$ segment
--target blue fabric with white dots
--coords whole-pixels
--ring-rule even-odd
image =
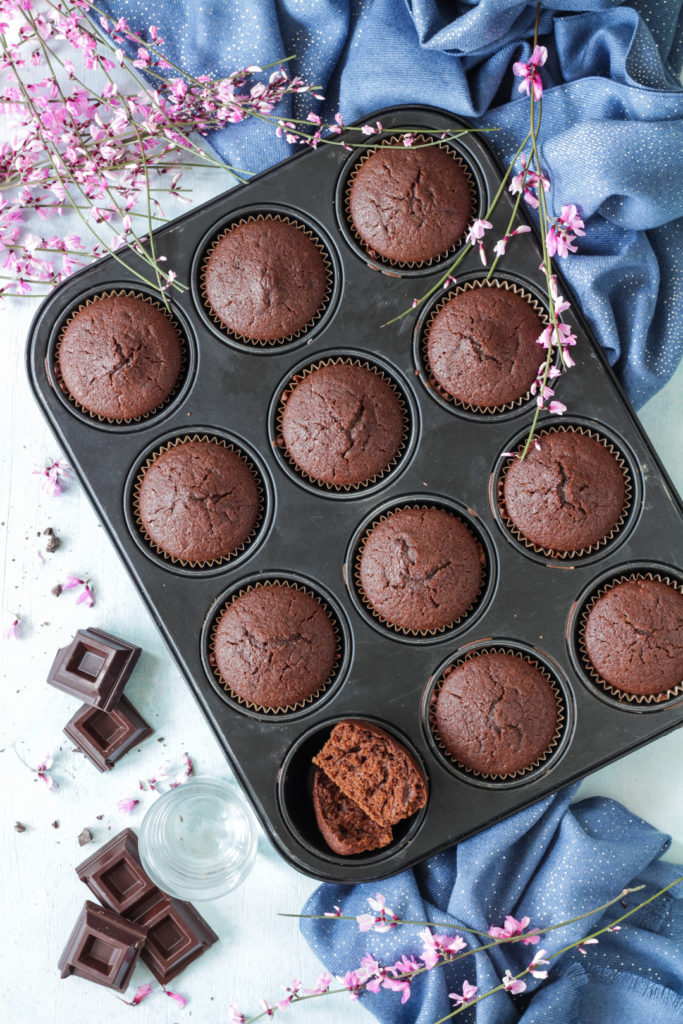
[[[626,7],[613,0],[545,0],[540,23],[541,40],[551,53],[543,76],[545,85],[542,157],[552,180],[551,208],[558,215],[563,204],[576,203],[587,221],[587,234],[577,254],[561,265],[633,405],[638,407],[667,381],[683,354],[683,93],[679,80],[683,43],[681,0],[636,0]],[[318,83],[327,100],[319,105],[305,96],[281,109],[304,117],[313,106],[328,122],[338,109],[348,123],[384,106],[409,102],[433,104],[500,130],[488,138],[503,162],[511,159],[528,126],[528,102],[518,92],[511,65],[530,56],[536,4],[503,0],[253,0],[99,0],[102,8],[142,31],[151,23],[159,25],[168,57],[191,73],[221,75],[253,63],[263,64],[296,54],[293,66],[308,81]],[[293,149],[266,124],[250,121],[212,134],[209,141],[229,164],[256,172],[289,155]]]
[[[671,843],[668,838],[612,800],[596,797],[568,806],[576,787],[570,787],[410,870],[373,885],[319,886],[303,909],[304,914],[321,915],[340,905],[345,916],[371,912],[366,899],[380,891],[400,919],[439,922],[434,934],[462,934],[471,950],[485,942],[458,929],[463,926],[486,932],[491,924],[502,926],[506,914],[531,918],[531,927],[542,928],[604,905],[624,888],[645,885],[644,891],[627,896],[627,908],[635,906],[682,874],[683,868],[658,860]],[[683,1024],[683,884],[624,922],[619,931],[602,935],[598,943],[551,960],[547,981],[528,978],[528,991],[517,996],[501,992],[486,998],[462,1015],[463,1021],[490,1024]],[[607,911],[543,935],[538,945],[501,946],[431,970],[413,981],[411,998],[402,1006],[400,994],[386,991],[361,995],[362,1004],[385,1024],[433,1024],[455,1008],[448,993],[462,993],[465,979],[482,994],[499,985],[506,968],[514,975],[527,966],[539,948],[551,954],[619,918],[626,910],[619,902]],[[382,964],[392,964],[404,953],[420,954],[419,926],[399,927],[386,934],[360,932],[354,921],[302,920],[302,933],[328,969],[337,976],[360,965],[362,956],[369,953]]]

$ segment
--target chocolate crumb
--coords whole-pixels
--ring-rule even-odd
[[[103,819],[104,815],[102,814],[96,816],[96,820],[100,821]]]
[[[14,826],[14,830],[19,833],[23,833],[27,830],[27,826],[20,821],[16,821]]]
[[[43,531],[43,535],[49,537],[46,546],[46,551],[49,553],[54,553],[60,546],[61,542],[58,536],[56,536],[52,527],[48,527]]]
[[[80,846],[88,845],[93,839],[92,833],[89,828],[85,827],[81,832],[78,837],[78,842]]]
[[[56,584],[51,590],[51,594],[58,598],[61,595],[63,588],[61,584]]]
[[[60,827],[59,822],[58,820],[54,820],[51,824],[51,825],[54,829],[58,829]]]

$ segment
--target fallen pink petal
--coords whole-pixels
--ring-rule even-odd
[[[132,798],[123,798],[117,801],[117,807],[122,813],[129,814],[138,806],[139,800]]]
[[[167,989],[164,989],[165,994],[170,998],[182,1009],[187,1005],[188,1000],[180,994]]]
[[[148,982],[141,985],[137,990],[129,1004],[130,1005],[135,1006],[142,1002],[151,992],[153,987],[151,983]]]

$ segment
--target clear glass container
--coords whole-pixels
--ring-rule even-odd
[[[188,900],[212,900],[224,895],[239,886],[249,873],[255,858],[257,841],[252,815],[232,785],[218,778],[198,776],[163,794],[147,812],[141,824],[139,838],[139,853],[144,868],[156,885],[169,895]]]

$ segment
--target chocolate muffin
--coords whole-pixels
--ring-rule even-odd
[[[138,518],[147,536],[155,546],[173,558],[195,563],[205,563],[225,558],[236,552],[251,534],[259,515],[260,502],[257,482],[251,469],[237,452],[215,441],[207,439],[195,439],[182,442],[158,454],[144,471],[138,488],[137,505]]]
[[[324,772],[316,769],[313,787],[313,804],[317,825],[325,841],[331,850],[341,856],[353,855],[385,847],[393,841],[393,834],[391,828],[377,824],[352,800],[346,796]]]
[[[527,300],[518,293],[494,286],[483,286],[457,293],[439,310],[428,329],[427,344],[428,368],[437,384],[452,398],[462,403],[482,408],[496,408],[526,396],[537,374],[543,351],[536,341],[544,329],[544,321]]]
[[[469,183],[462,166],[451,152],[437,145],[424,148],[399,149],[380,146],[361,162],[353,177],[348,202],[348,211],[353,225],[369,255],[400,263],[415,263],[433,260],[448,252],[460,239],[472,216],[473,204]]]
[[[281,420],[282,439],[287,453],[300,470],[315,480],[330,485],[345,487],[365,483],[384,471],[395,458],[401,446],[404,432],[403,412],[396,392],[375,370],[355,364],[334,363],[316,368],[304,376],[287,395]]]
[[[278,582],[255,587],[241,594],[225,608],[217,624],[213,644],[216,667],[227,689],[251,704],[266,709],[290,709],[317,693],[330,679],[337,659],[335,628],[327,612],[313,596],[291,585]]]
[[[427,803],[427,781],[424,773],[412,755],[395,739],[376,725],[365,721],[348,719],[335,725],[327,742],[313,761],[336,785],[344,795],[352,800],[375,822],[384,828],[388,828],[414,813]]]
[[[230,331],[250,341],[265,342],[282,340],[304,329],[316,316],[324,305],[327,289],[327,269],[322,253],[309,234],[301,227],[291,222],[267,217],[259,217],[237,224],[218,240],[205,262],[204,290],[207,303],[215,317]]]
[[[408,507],[392,512],[371,529],[363,547],[359,562],[359,576],[362,596],[376,613],[393,627],[416,632],[436,630],[453,624],[470,609],[482,589],[485,567],[485,556],[480,544],[461,520],[451,513],[439,508]]]
[[[62,332],[56,355],[57,368],[64,390],[84,409],[94,415],[116,421],[128,421],[151,413],[165,402],[178,383],[183,362],[183,343],[176,327],[160,308],[143,298],[124,294],[98,297],[76,311]]]
[[[615,689],[634,695],[656,695],[678,687],[683,680],[683,594],[672,586],[660,581],[644,577],[617,583],[596,600],[587,617],[583,645],[587,656],[596,673]]]
[[[478,654],[447,671],[435,701],[434,720],[438,736],[446,750],[456,761],[480,774],[502,776],[518,773],[531,766],[549,750],[558,725],[558,702],[548,679],[538,667],[511,653],[492,651]]]
[[[626,492],[624,473],[616,458],[603,443],[583,433],[572,431],[558,430],[539,437],[540,450],[531,447],[524,460],[513,459],[506,472],[503,491],[505,512],[516,528],[531,544],[548,551],[561,553],[579,551],[603,541],[618,524],[624,511]]]

